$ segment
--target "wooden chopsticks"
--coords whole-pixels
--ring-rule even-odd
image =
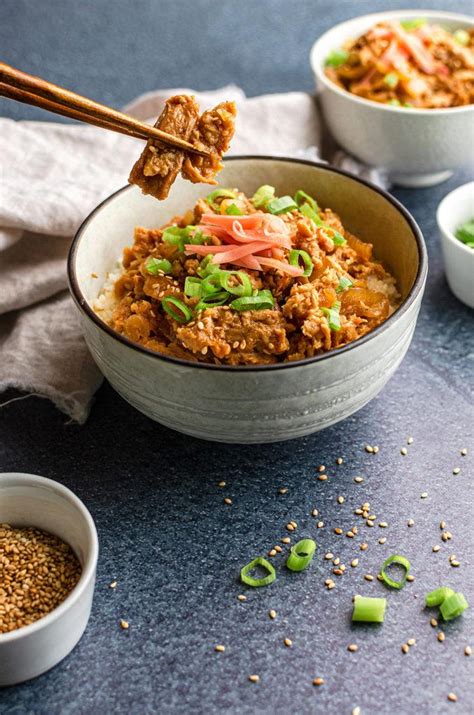
[[[133,137],[146,140],[155,139],[165,144],[203,156],[209,156],[208,152],[197,149],[190,143],[156,128],[139,121],[128,115],[106,106],[39,78],[16,69],[0,61],[0,96],[42,108],[55,113]]]

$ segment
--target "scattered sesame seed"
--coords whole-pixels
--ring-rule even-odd
[[[320,472],[324,472],[326,468],[325,465],[321,465],[318,467],[318,471]]]
[[[246,601],[247,599],[247,597],[245,595],[241,594],[237,596],[238,600],[242,602]]]
[[[423,492],[420,496],[420,498],[424,499],[428,497],[428,493],[427,492]]]
[[[411,435],[410,437],[407,438],[407,444],[410,445],[413,443],[414,439]]]
[[[334,533],[338,535],[340,535],[344,532],[343,531],[341,528],[337,527],[334,529]]]
[[[338,457],[336,460],[336,463],[339,465],[343,464],[343,459],[342,457]]]
[[[406,447],[402,447],[400,450],[400,452],[402,456],[406,456],[408,453],[408,451]]]
[[[286,544],[290,544],[291,542],[291,541],[290,537],[283,537],[281,540],[282,543]]]
[[[317,526],[317,528],[323,528],[324,526],[324,522],[322,521],[318,521]]]
[[[439,642],[444,642],[445,638],[445,636],[444,632],[440,631],[437,635],[437,638]]]
[[[289,648],[292,647],[293,644],[291,639],[287,638],[285,638],[284,641],[284,645]]]
[[[374,577],[370,574],[365,574],[364,577],[365,580],[369,581],[373,581],[374,579]]]
[[[275,545],[274,548],[275,551],[279,553],[281,553],[283,550],[281,546],[277,545]]]
[[[343,570],[339,568],[334,568],[333,571],[334,574],[338,576],[343,575]]]
[[[358,650],[358,645],[356,644],[351,644],[346,648],[351,652],[357,652]]]
[[[453,470],[453,475],[456,475],[460,473],[461,469],[459,467],[455,467]]]
[[[466,646],[464,650],[464,651],[465,656],[471,656],[472,652],[472,648],[470,646]]]
[[[430,623],[432,627],[436,627],[438,626],[438,622],[436,618],[432,617],[430,620]]]
[[[373,527],[374,525],[374,521],[370,519],[369,518],[366,522],[366,525],[369,527]]]
[[[271,557],[277,556],[276,555],[277,553],[275,549],[272,549],[268,552],[268,556]]]
[[[351,567],[357,567],[359,563],[359,559],[357,558],[356,558],[351,561]]]
[[[216,645],[214,649],[217,652],[225,652],[225,646],[223,645]]]
[[[372,446],[370,445],[366,445],[365,447],[365,451],[369,453],[373,453],[373,451],[374,451]]]
[[[439,526],[441,530],[444,530],[446,526],[446,522],[443,520],[441,521]]]
[[[291,522],[290,520],[290,523],[296,530],[297,526],[297,522],[292,520]]]
[[[325,474],[322,474],[318,476],[318,480],[322,481],[326,481],[328,478],[329,477]]]
[[[318,516],[319,512],[318,513],[318,509],[314,508],[311,513],[312,516],[314,517]]]
[[[402,652],[406,654],[407,653],[409,652],[409,647],[407,643],[404,643],[401,647]]]
[[[223,500],[226,505],[231,505],[232,503],[232,499],[231,499],[227,497],[225,498],[223,499],[225,500]]]
[[[270,618],[270,619],[274,620],[276,618],[277,614],[277,612],[275,610],[271,609],[268,614]]]
[[[468,452],[467,448],[462,448],[460,451],[461,456],[466,456]]]
[[[432,551],[435,552],[439,552],[441,547],[439,545],[435,545],[432,547]]]
[[[359,508],[354,511],[354,514],[359,515],[360,515],[364,512],[361,511],[363,510]]]
[[[415,580],[415,576],[411,574],[407,576],[406,580],[409,582],[413,582]]]
[[[284,487],[282,487],[278,489],[279,494],[285,495],[288,491],[288,488]]]
[[[452,702],[457,702],[457,698],[458,699],[455,693],[451,692],[450,692],[447,697],[448,700]]]
[[[336,566],[340,564],[340,559],[341,558],[337,557],[333,559],[333,564]]]
[[[388,523],[386,522],[379,522],[379,527],[382,528],[386,528],[388,527]]]
[[[373,449],[373,453],[376,454],[379,452],[379,448],[378,446],[374,446]]]
[[[335,586],[335,584],[332,580],[331,582],[327,584],[327,588],[328,590],[332,590]]]
[[[259,675],[253,674],[255,675],[249,675],[249,681],[256,683],[260,682],[260,678]]]
[[[291,532],[295,530],[295,529],[291,523],[289,523],[286,525],[286,529]]]
[[[361,708],[358,706],[357,706],[353,708],[352,711],[351,715],[361,715]]]
[[[350,538],[354,538],[355,535],[353,531],[351,530],[347,532],[346,533],[346,537]]]
[[[91,277],[95,279],[98,278],[98,274],[94,272],[92,272],[91,275]]]
[[[324,557],[326,560],[330,560],[334,558],[334,556],[332,552],[327,552]]]
[[[387,540],[387,537],[381,537],[378,541],[379,544],[385,544]]]
[[[318,687],[324,684],[325,680],[321,677],[317,677],[312,681],[314,686],[316,686]]]
[[[460,566],[460,562],[456,560],[451,560],[450,563],[452,567],[458,567]]]
[[[364,481],[363,477],[359,476],[357,476],[354,478],[354,482],[360,484],[358,483],[362,483]],[[360,509],[360,513],[362,513],[361,511]],[[359,511],[358,509],[357,511]]]
[[[226,482],[225,481],[221,481],[217,484],[219,485],[217,486],[222,488],[226,486]]]
[[[123,630],[127,630],[129,627],[129,622],[123,619],[121,619],[120,622],[120,626]]]
[[[360,544],[360,549],[364,551],[367,550],[368,546],[368,544],[364,542]]]
[[[410,518],[407,523],[407,526],[410,527],[414,526],[415,523],[413,519],[411,518]]]
[[[109,584],[109,588],[114,589],[117,587],[117,581],[114,581]]]
[[[415,638],[411,638],[407,640],[407,645],[411,647],[412,645],[413,647],[416,643],[416,642]]]
[[[345,500],[343,496],[338,496],[337,499],[338,504],[343,504]]]

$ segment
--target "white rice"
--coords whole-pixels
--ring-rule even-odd
[[[121,259],[118,259],[112,270],[107,273],[105,281],[99,294],[93,304],[93,309],[102,320],[107,323],[110,323],[115,308],[119,302],[115,295],[114,288],[116,281],[119,279],[123,272],[124,267]]]

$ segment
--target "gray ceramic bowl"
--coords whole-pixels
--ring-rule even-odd
[[[327,124],[338,143],[350,153],[370,165],[385,168],[393,182],[407,187],[421,187],[434,185],[448,178],[457,169],[472,164],[472,128],[474,117],[474,105],[442,109],[415,109],[395,107],[370,101],[343,90],[327,77],[324,71],[324,63],[330,51],[341,47],[346,40],[357,38],[378,22],[389,19],[398,20],[422,17],[433,23],[439,24],[450,30],[473,27],[473,18],[465,15],[429,10],[401,10],[397,11],[386,11],[354,18],[335,26],[318,38],[311,50],[310,60]]]
[[[324,165],[307,161],[266,157],[236,157],[227,159],[218,180],[221,186],[238,187],[250,195],[263,183],[274,185],[278,194],[292,194],[301,188],[340,214],[345,225],[358,236],[374,244],[375,254],[396,277],[404,302],[382,326],[352,344],[311,359],[268,366],[230,367],[193,363],[160,355],[136,345],[107,326],[92,309],[106,276],[124,248],[132,243],[134,226],[156,227],[193,205],[198,198],[209,193],[209,187],[178,180],[167,200],[160,202],[143,194],[135,187],[125,187],[103,202],[86,220],[77,233],[71,247],[68,267],[71,292],[80,312],[86,341],[96,362],[113,387],[132,405],[153,419],[171,428],[201,438],[223,442],[254,443],[284,440],[308,434],[340,421],[360,408],[377,394],[399,365],[411,341],[424,288],[427,270],[426,250],[420,230],[408,212],[388,194],[357,178]]]

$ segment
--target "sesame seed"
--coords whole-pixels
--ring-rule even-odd
[[[339,576],[343,574],[343,570],[339,568],[334,568],[333,571],[334,574]]]
[[[438,626],[438,622],[436,618],[434,618],[434,617],[430,619],[430,623],[432,627],[436,627]]]
[[[249,681],[256,683],[260,682],[260,678],[259,675],[253,674],[255,675],[249,675]]]
[[[117,581],[114,581],[109,584],[109,588],[114,589],[117,587]]]
[[[288,522],[296,529],[297,527],[297,522],[292,520],[293,521]]]
[[[451,560],[450,563],[452,567],[458,567],[460,566],[460,562],[456,560]]]
[[[460,473],[461,469],[459,467],[455,467],[453,470],[453,475],[456,475]]]
[[[441,547],[439,545],[435,545],[432,547],[432,551],[435,552],[439,552]]]
[[[282,487],[278,489],[279,494],[285,495],[288,491],[288,488],[284,487]]]
[[[333,564],[336,566],[340,564],[340,559],[341,558],[337,557],[333,559]]]
[[[386,522],[380,522],[379,525],[380,528],[386,528],[388,527],[388,523]]]
[[[293,644],[291,639],[287,638],[285,638],[284,641],[284,645],[289,648],[292,647]]]
[[[283,537],[281,540],[282,543],[286,544],[290,544],[291,542],[291,541],[290,537]]]
[[[318,509],[314,508],[311,513],[312,516],[314,517],[318,516],[319,512],[318,513]]]
[[[411,435],[410,437],[407,438],[407,444],[410,445],[413,443],[414,439]]]
[[[324,472],[326,468],[325,465],[321,465],[318,467],[318,471],[320,472]]]
[[[404,643],[401,647],[402,652],[406,654],[407,653],[409,652],[409,647],[407,643]]]
[[[276,618],[277,614],[277,612],[275,610],[271,609],[268,614],[270,618],[270,619],[274,620]]]
[[[428,497],[428,493],[427,492],[423,492],[420,496],[420,498],[424,499]]]
[[[356,558],[351,561],[351,567],[357,567],[359,563],[359,559],[357,558]]]
[[[204,323],[202,321],[198,321],[197,324],[198,329],[203,330],[204,328]]]
[[[318,687],[324,684],[325,680],[321,677],[317,677],[312,681],[313,685]]]
[[[411,638],[407,640],[407,645],[411,647],[412,645],[413,647],[416,643],[416,642],[415,638]]]
[[[370,574],[365,574],[364,577],[365,580],[369,581],[373,581],[374,579],[374,577]]]
[[[437,635],[437,638],[439,642],[444,642],[445,638],[445,636],[444,632],[440,631]]]
[[[407,576],[406,580],[409,582],[413,582],[415,580],[415,576],[411,574]]]
[[[350,538],[354,538],[355,535],[353,531],[349,530],[351,531],[346,532],[346,537]]]
[[[295,530],[295,527],[290,523],[289,523],[286,525],[286,529],[291,532]]]
[[[357,652],[358,650],[358,645],[356,644],[351,644],[346,648],[351,652]]]
[[[329,477],[325,474],[322,474],[318,476],[318,480],[322,481],[326,481],[328,478]]]
[[[387,539],[386,537],[381,537],[378,541],[379,544],[383,544],[386,543]]]
[[[406,447],[402,447],[400,450],[400,452],[402,456],[406,456],[408,453],[408,451]]]
[[[225,652],[225,646],[223,645],[216,645],[214,649],[217,652]]]
[[[357,706],[353,708],[352,711],[351,715],[361,715],[361,708],[358,706]]]
[[[369,518],[366,522],[366,525],[369,527],[373,527],[374,525],[374,521],[370,519]]]
[[[354,482],[360,484],[358,483],[362,483],[364,481],[363,477],[359,476],[357,476],[354,478]],[[362,513],[361,510],[360,513]]]
[[[446,522],[443,520],[441,521],[439,526],[441,530],[444,530],[446,526]]]
[[[447,697],[448,700],[452,702],[457,702],[457,698],[458,699],[455,693],[451,692],[450,692]]]
[[[231,499],[227,497],[225,498],[223,499],[225,500],[223,500],[226,505],[231,505],[232,503],[232,499]]]
[[[336,460],[336,463],[339,465],[343,464],[343,459],[342,457],[338,457]]]
[[[373,451],[374,451],[372,446],[370,445],[366,445],[365,447],[365,451],[369,453],[373,453]]]
[[[283,551],[281,546],[277,545],[275,545],[274,548],[275,551],[279,553],[281,553]]]
[[[465,656],[471,656],[472,652],[472,648],[470,646],[466,646],[464,650],[464,651]]]
[[[338,535],[340,535],[344,532],[343,531],[341,528],[337,527],[334,529],[334,533]]]
[[[359,515],[360,515],[364,512],[361,511],[363,510],[359,508],[354,511],[354,514]]]
[[[407,523],[407,526],[410,527],[414,526],[415,523],[413,519],[411,518],[410,518]]]
[[[331,582],[327,584],[327,588],[328,590],[332,590],[335,586],[335,584],[332,580]]]
[[[318,521],[317,526],[317,528],[323,528],[324,526],[324,522],[322,521]]]
[[[276,555],[277,553],[275,549],[272,549],[268,552],[268,556],[271,557],[277,556]]]
[[[330,560],[333,559],[334,556],[333,553],[329,552],[327,552],[324,557],[326,560]]]
[[[343,496],[338,496],[337,499],[338,504],[343,504],[345,500]]]
[[[129,622],[123,619],[121,619],[120,622],[120,626],[123,630],[127,630],[129,627]]]
[[[466,456],[468,452],[467,448],[462,448],[460,451],[461,456]]]
[[[367,550],[368,546],[368,544],[366,543],[361,543],[360,545],[360,549],[364,551]]]

